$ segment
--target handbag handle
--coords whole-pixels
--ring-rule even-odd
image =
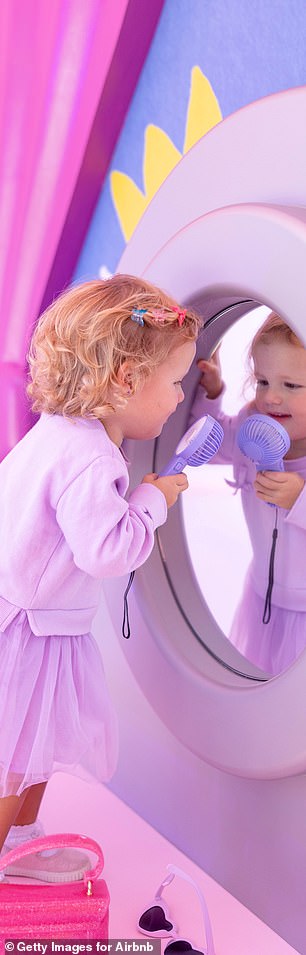
[[[87,886],[88,882],[92,882],[98,878],[102,871],[104,866],[104,858],[102,850],[99,844],[93,839],[83,835],[72,833],[61,833],[30,840],[24,843],[0,857],[0,872],[18,860],[30,854],[49,849],[68,847],[74,847],[84,849],[95,852],[98,857],[98,861],[94,868],[86,870],[83,875],[84,884]]]

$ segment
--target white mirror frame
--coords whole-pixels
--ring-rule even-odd
[[[119,264],[118,271],[140,274],[171,292],[180,302],[202,298],[206,319],[217,313],[221,302],[251,299],[278,311],[306,341],[306,187],[306,128],[302,121],[306,106],[306,87],[263,99],[219,124],[184,157],[160,189],[140,223]],[[227,670],[194,639],[169,587],[159,549],[155,547],[150,560],[138,571],[130,608],[133,634],[130,641],[121,644],[140,686],[162,720],[183,743],[205,761],[221,769],[246,777],[273,778],[304,773],[306,768],[306,652],[285,672],[266,682],[250,681],[234,672],[243,660],[224,638],[204,604],[191,608],[197,602],[196,587],[192,591],[180,558],[183,531],[179,518],[171,533],[173,557],[177,565],[177,586],[185,589],[191,613],[205,615],[208,645],[228,650],[228,660],[234,670]],[[130,447],[132,485],[152,468],[153,443]],[[104,586],[115,629],[121,634],[122,584],[112,581]],[[174,427],[183,429],[178,417]],[[260,673],[247,667],[246,672]]]

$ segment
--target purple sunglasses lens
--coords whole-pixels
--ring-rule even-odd
[[[155,905],[157,906],[152,906],[143,913],[139,919],[139,926],[145,931],[153,933],[162,931],[167,931],[170,933],[173,929],[173,924],[166,919],[164,911],[161,906]]]
[[[192,953],[192,955],[203,955],[203,953],[193,948],[192,944],[186,941],[179,939],[167,944],[164,950],[164,955],[176,955],[177,952],[180,955],[184,955],[184,953]]]

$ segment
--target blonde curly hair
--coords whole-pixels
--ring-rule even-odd
[[[105,281],[99,279],[82,283],[63,292],[42,314],[32,336],[28,356],[30,379],[27,390],[34,411],[73,417],[103,418],[114,410],[112,398],[124,404],[128,399],[122,395],[122,387],[118,381],[118,373],[124,361],[129,360],[132,368],[132,393],[136,391],[153,370],[168,357],[171,351],[188,340],[195,340],[203,323],[195,312],[187,308],[182,324],[179,320],[177,303],[167,294],[143,279],[128,275],[117,274]],[[145,309],[145,318],[143,326],[130,319],[133,309]],[[159,320],[151,313],[158,312]]]
[[[268,344],[272,343],[277,339],[303,348],[305,347],[290,326],[275,312],[270,312],[266,319],[256,332],[248,349],[246,361],[246,365],[248,373],[243,389],[244,396],[246,395],[246,391],[249,386],[255,386],[256,382],[254,371],[254,348],[260,344]]]
[[[302,342],[297,336],[289,325],[275,312],[270,312],[264,323],[260,327],[254,335],[249,351],[249,356],[251,359],[254,348],[258,343],[268,344],[275,339],[276,336],[294,345],[304,347]]]

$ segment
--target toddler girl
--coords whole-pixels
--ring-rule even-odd
[[[290,665],[306,645],[306,444],[306,349],[288,325],[276,313],[271,313],[252,341],[249,356],[252,362],[256,398],[233,417],[226,416],[221,410],[223,387],[218,351],[207,361],[199,359],[201,378],[192,410],[192,420],[208,412],[218,419],[226,434],[220,450],[214,457],[214,463],[233,463],[236,486],[241,490],[242,504],[250,536],[253,555],[244,586],[243,596],[233,621],[230,638],[242,654],[269,674],[277,674]],[[239,450],[236,439],[238,431],[246,417],[254,413],[266,414],[282,424],[288,433],[291,444],[284,460],[284,471],[271,471],[256,473],[256,466]],[[272,536],[276,522],[278,530],[270,613],[265,614]],[[267,503],[277,505],[272,509]]]
[[[191,311],[180,308],[170,297],[142,279],[117,274],[109,280],[88,282],[64,292],[43,314],[33,334],[29,356],[31,380],[28,390],[34,412],[40,412],[40,419],[0,464],[1,531],[0,574],[0,701],[1,723],[0,766],[0,848],[5,842],[5,850],[38,833],[37,814],[47,781],[55,770],[78,772],[101,781],[110,779],[115,767],[117,748],[116,725],[106,687],[100,652],[89,630],[99,602],[103,577],[126,575],[145,562],[153,547],[155,529],[166,521],[168,510],[188,484],[185,474],[163,477],[147,474],[127,499],[128,467],[121,446],[124,439],[154,439],[184,397],[181,383],[194,358],[196,338],[202,321]],[[76,850],[64,849],[54,855],[29,857],[9,870],[9,874],[32,875],[51,882],[81,877],[89,861]]]

